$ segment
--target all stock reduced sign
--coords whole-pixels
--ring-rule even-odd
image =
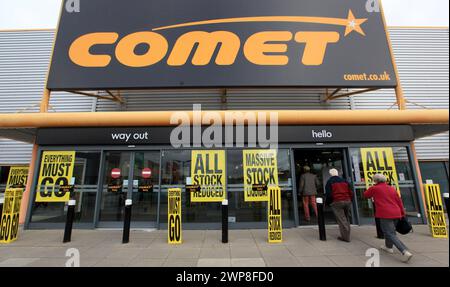
[[[431,232],[433,237],[438,238],[447,238],[448,236],[445,214],[444,213],[444,208],[441,197],[440,186],[437,184],[425,184],[426,197],[427,201],[428,218]]]
[[[282,220],[281,197],[281,191],[280,187],[276,186],[269,186],[268,191],[269,196],[268,207],[268,239],[269,243],[278,243],[282,242]]]
[[[191,177],[193,185],[201,187],[195,191],[190,192],[191,202],[222,202],[226,197],[226,175],[225,154],[225,150],[193,150],[191,154]]]
[[[382,13],[366,8],[366,1],[358,0],[215,0],[130,0],[126,1],[90,0],[82,2],[79,11],[62,9],[47,87],[51,90],[93,90],[97,89],[239,87],[369,87],[388,88],[397,85]]]

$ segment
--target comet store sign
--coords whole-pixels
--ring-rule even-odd
[[[281,189],[276,186],[270,186],[268,189],[269,198],[268,207],[268,239],[269,243],[278,243],[282,242],[282,220],[281,213],[282,215],[281,204]]]
[[[373,176],[376,174],[381,174],[385,175],[389,184],[395,186],[400,195],[400,192],[394,158],[392,148],[361,148],[361,154],[366,185],[368,189],[373,183]]]
[[[222,202],[226,197],[226,190],[225,183],[226,179],[225,162],[225,150],[216,150],[204,151],[193,150],[191,157],[192,161],[191,166],[191,170],[192,184],[200,186],[200,190],[195,192],[191,192],[191,202]]]
[[[244,195],[245,201],[268,201],[269,199],[267,189],[259,189],[253,188],[253,185],[273,185],[278,186],[277,154],[276,150],[243,150],[243,155],[244,188]]]
[[[168,190],[168,244],[180,244],[182,241],[181,215],[181,188],[173,188]]]
[[[440,188],[438,184],[426,184],[425,187],[426,192],[427,206],[429,218],[429,223],[431,231],[433,237],[438,238],[447,238],[448,236],[445,216],[444,213],[444,209],[441,196]]]
[[[8,178],[6,187],[4,200],[3,211],[1,218],[0,229],[0,243],[10,243],[16,240],[18,236],[19,222],[20,209],[22,197],[25,185],[26,185],[28,176],[28,167],[11,167]]]
[[[43,152],[38,182],[38,190],[36,196],[36,202],[67,202],[70,198],[70,192],[66,189],[60,189],[61,186],[67,186],[71,183],[71,179],[73,175],[75,156],[75,151],[46,151],[48,152]]]

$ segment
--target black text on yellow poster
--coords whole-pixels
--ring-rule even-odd
[[[268,191],[269,196],[268,207],[268,243],[278,243],[282,242],[282,220],[281,197],[281,191],[279,187],[275,186],[269,186]]]
[[[181,188],[173,188],[168,190],[168,244],[180,244],[182,241],[182,237],[181,214]]]
[[[27,181],[29,169],[28,166],[14,166],[10,168],[9,174],[7,182],[6,189],[11,188],[25,188]]]
[[[373,185],[373,176],[376,174],[382,174],[386,176],[388,183],[396,187],[397,191],[400,193],[397,174],[395,164],[392,148],[386,147],[382,147],[378,148],[360,148],[364,174],[366,189]]]
[[[245,201],[269,201],[267,189],[253,189],[252,186],[263,184],[268,186],[271,185],[278,185],[277,155],[277,150],[243,150],[243,155],[244,188],[244,195]]]
[[[3,210],[0,227],[0,242],[5,243],[11,242],[17,239],[19,226],[20,209],[22,196],[27,182],[29,168],[26,166],[12,166],[10,169],[6,186]]]
[[[438,238],[447,238],[448,236],[446,223],[446,219],[444,213],[444,209],[441,196],[440,187],[438,184],[427,184],[425,185],[428,213],[429,217],[428,218],[431,231],[433,237]]]
[[[37,189],[36,196],[36,202],[67,202],[70,198],[70,193],[59,189],[62,186],[66,186],[70,185],[73,174],[75,155],[75,151],[46,151],[48,152],[43,152],[42,157]]]
[[[1,219],[0,230],[0,243],[8,243],[12,242],[17,239],[19,227],[19,219],[20,209],[23,191],[23,188],[10,188],[5,191],[4,200],[3,211]]]
[[[191,192],[191,202],[222,202],[226,197],[226,188],[225,151],[223,150],[206,150],[202,151],[194,150],[191,157],[192,162],[191,165],[191,171],[192,185],[200,185],[200,191],[196,192]]]

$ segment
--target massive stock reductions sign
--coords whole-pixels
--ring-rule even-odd
[[[267,186],[278,186],[277,150],[271,149],[273,150],[244,150],[243,153],[244,193],[244,197],[245,201],[268,201],[269,199]],[[264,188],[255,188],[255,186],[260,187],[261,185],[266,187]]]
[[[49,90],[74,90],[146,88],[207,87],[272,87],[281,86],[302,87],[395,87],[396,81],[382,15],[377,7],[370,7],[365,0],[214,0],[130,0],[124,1],[90,0],[82,2],[79,12],[63,7],[54,50],[48,84]]]

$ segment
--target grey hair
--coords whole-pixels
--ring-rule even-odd
[[[387,182],[387,179],[385,175],[381,174],[375,174],[373,177],[374,184],[375,183],[383,183]]]
[[[304,166],[303,168],[305,172],[308,172],[312,169],[308,166]]]
[[[330,169],[329,172],[329,174],[332,176],[338,176],[339,174],[338,170],[333,168],[334,169]]]

